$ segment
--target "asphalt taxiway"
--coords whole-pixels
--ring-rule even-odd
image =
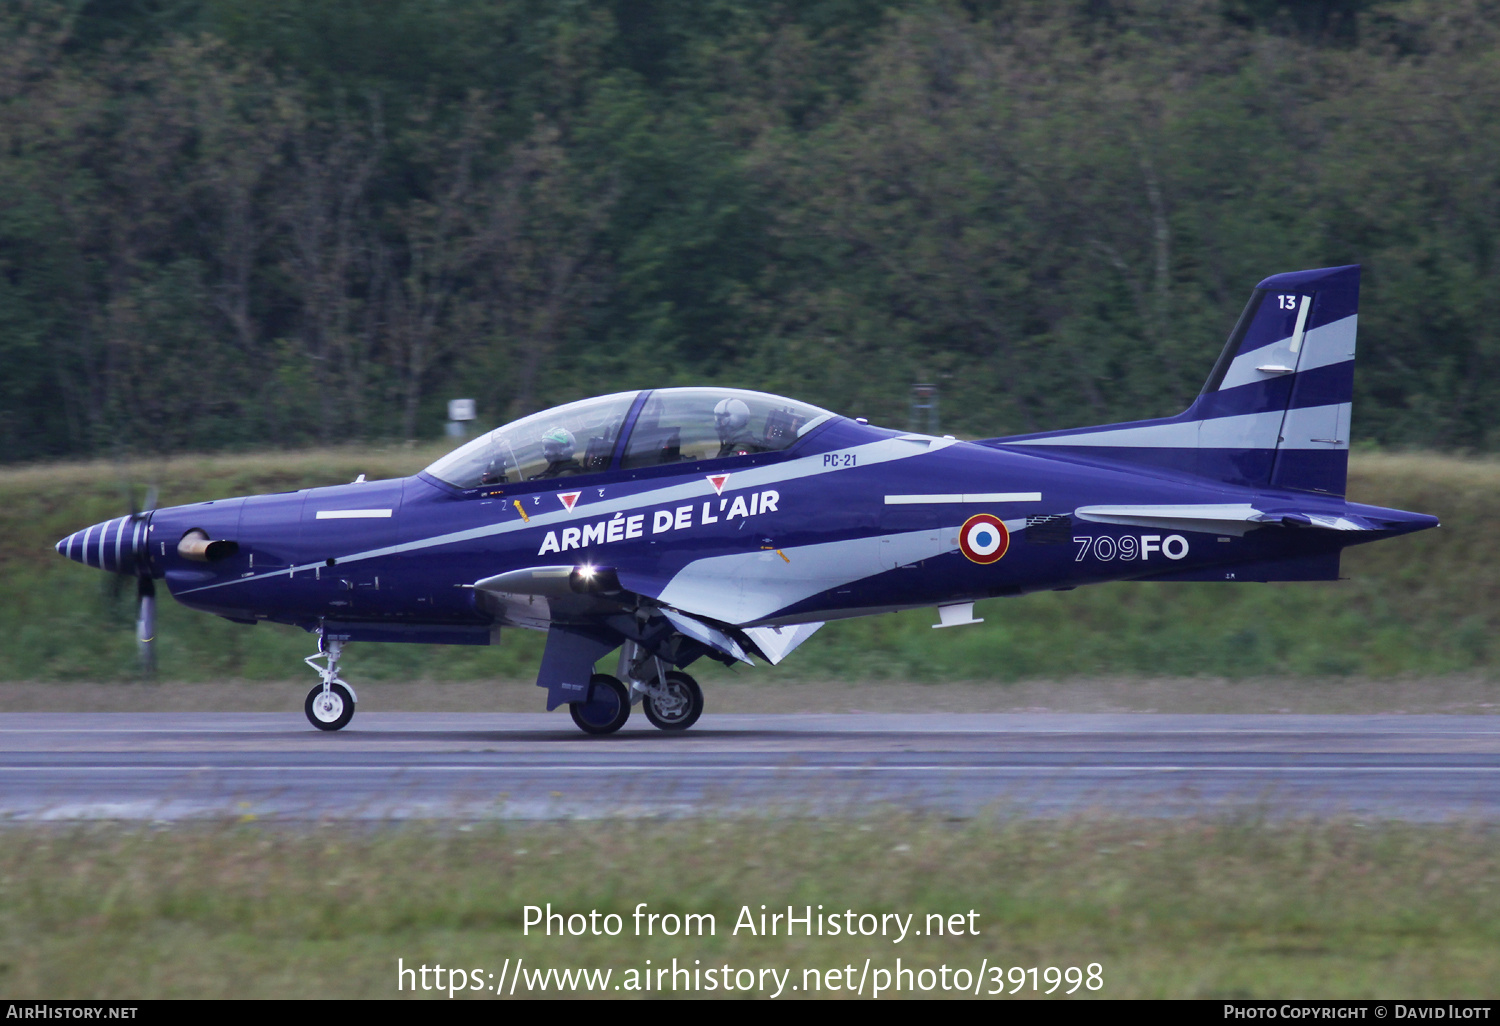
[[[361,713],[347,730],[331,734],[312,729],[298,713],[20,713],[0,715],[0,823],[102,819],[169,820],[252,816],[269,820],[533,819],[623,816],[676,816],[710,812],[758,815],[861,815],[899,807],[955,816],[1104,814],[1149,816],[1246,814],[1279,817],[1343,815],[1376,819],[1500,821],[1500,716],[1363,715],[933,714],[708,715],[683,734],[663,734],[637,714],[619,734],[597,739],[580,734],[565,714]]]

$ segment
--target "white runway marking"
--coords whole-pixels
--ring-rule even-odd
[[[1500,774],[1500,766],[1311,766],[1083,765],[1054,766],[1030,764],[994,766],[971,763],[943,765],[785,765],[711,763],[700,765],[672,762],[668,764],[628,764],[602,763],[594,766],[517,764],[413,764],[389,763],[354,765],[208,765],[0,766],[0,773],[96,773],[105,768],[111,773],[140,772],[227,772],[361,773],[391,771],[526,773],[583,773],[660,772],[665,769],[682,773],[731,771],[773,774],[800,773],[910,773],[919,772],[976,773],[1141,773],[1377,773],[1398,774],[1425,772],[1468,774]]]

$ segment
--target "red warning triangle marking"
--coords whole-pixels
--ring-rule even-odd
[[[558,497],[563,504],[567,509],[571,510],[581,494],[579,491],[564,493],[558,493]]]
[[[707,475],[707,479],[713,486],[717,494],[722,494],[723,489],[731,475],[727,473]]]

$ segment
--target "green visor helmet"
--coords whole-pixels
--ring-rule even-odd
[[[542,437],[543,451],[545,458],[550,462],[557,462],[570,459],[575,451],[575,439],[573,434],[565,428],[560,426],[555,426],[544,433]]]

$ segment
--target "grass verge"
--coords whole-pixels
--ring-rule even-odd
[[[1273,825],[1252,821],[940,821],[891,815],[862,822],[698,820],[440,828],[267,830],[253,824],[157,828],[17,828],[0,831],[0,985],[10,997],[397,997],[397,962],[498,973],[509,958],[535,969],[611,969],[611,989],[629,969],[678,964],[793,971],[790,983],[804,983],[802,972],[854,966],[928,968],[1103,966],[1103,997],[1493,998],[1500,978],[1500,878],[1491,833],[1470,827],[1316,822]],[[929,913],[976,915],[977,936],[767,937],[732,932],[744,905],[757,917],[762,903],[771,911],[822,905],[825,912],[914,913],[918,929]],[[618,913],[625,929],[619,937],[522,935],[523,906],[548,904],[565,913]],[[649,912],[714,915],[713,937],[633,937],[631,912],[643,901]]]

